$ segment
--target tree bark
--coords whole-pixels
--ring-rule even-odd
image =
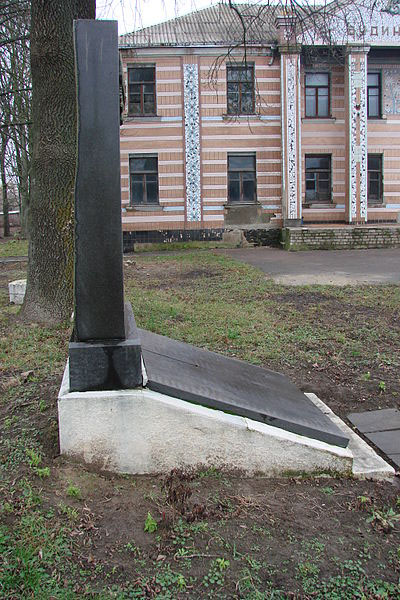
[[[73,41],[72,33],[73,19],[95,18],[95,0],[31,0],[31,62],[32,84],[32,138],[31,193],[29,209],[29,257],[26,294],[21,316],[30,320],[52,324],[63,321],[70,316],[73,304],[73,267],[74,263],[73,248],[73,195],[76,161],[76,108]]]
[[[1,176],[2,196],[3,218],[3,233],[4,237],[8,237],[10,235],[9,212],[8,192],[8,188],[6,170],[6,154],[7,150],[8,138],[7,134],[4,132],[1,136],[0,170]]]

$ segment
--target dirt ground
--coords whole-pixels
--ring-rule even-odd
[[[243,477],[240,473],[224,473],[205,466],[194,472],[177,471],[158,477],[119,475],[103,472],[59,456],[56,401],[66,355],[69,331],[63,327],[47,329],[20,323],[15,310],[7,304],[7,282],[24,276],[23,264],[4,264],[0,266],[0,427],[0,596],[7,598],[35,598],[67,600],[82,598],[232,599],[261,600],[275,598],[364,599],[400,598],[400,492],[397,483],[362,482],[324,474],[273,479]],[[266,285],[260,275],[204,252],[204,256],[150,257],[125,257],[126,296],[133,301],[138,324],[187,341],[198,340],[199,345],[255,361],[288,374],[300,387],[315,392],[342,417],[356,407],[398,406],[399,382],[396,340],[398,305],[387,290],[380,290],[377,298],[370,289],[337,296],[332,288],[294,288]],[[359,377],[368,371],[352,346],[343,359],[331,359],[348,342],[336,340],[336,330],[352,323],[351,337],[364,336],[363,322],[377,322],[381,358],[368,359],[370,377]],[[284,351],[267,358],[271,344],[278,342],[282,335]],[[266,326],[276,327],[276,336],[263,347]],[[316,330],[331,329],[327,339],[313,338],[312,322]],[[292,329],[285,333],[279,324],[284,313]],[[247,335],[248,319],[260,324],[260,338],[256,327]],[[311,354],[298,354],[308,339]],[[261,320],[273,313],[277,322]],[[386,389],[377,388],[382,379]]]

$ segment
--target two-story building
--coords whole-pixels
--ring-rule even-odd
[[[124,232],[133,232],[137,241],[159,241],[165,239],[215,239],[234,225],[252,228],[365,225],[398,223],[400,211],[400,3],[395,0],[335,2],[323,10],[293,15],[284,14],[279,7],[238,4],[241,18],[225,2],[121,37],[120,46],[126,90],[126,110],[121,131],[121,178]]]

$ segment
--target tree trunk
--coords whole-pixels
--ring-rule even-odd
[[[22,314],[27,319],[47,323],[55,323],[67,319],[71,314],[73,303],[73,195],[76,161],[76,104],[72,29],[73,19],[82,18],[95,18],[95,0],[31,0],[31,62],[32,84],[32,133],[31,194],[29,210],[29,256],[27,288]]]
[[[3,231],[4,237],[8,237],[10,235],[9,212],[8,193],[8,189],[6,171],[6,155],[8,139],[7,135],[4,132],[1,136],[1,143],[0,166],[2,193],[3,220]]]

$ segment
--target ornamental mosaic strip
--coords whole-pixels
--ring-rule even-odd
[[[366,54],[359,54],[358,59],[360,62],[360,69],[357,68],[358,64],[357,58],[353,55],[349,55],[350,105],[350,154],[349,158],[350,164],[350,188],[349,217],[350,222],[357,219],[357,164],[360,164],[360,218],[367,220],[367,100],[366,96],[367,62],[367,58]],[[357,133],[359,123],[359,135],[357,140]],[[359,97],[357,100],[357,92],[359,92]]]
[[[287,162],[288,182],[287,199],[288,205],[287,210],[289,219],[295,219],[299,218],[298,212],[297,191],[298,163],[297,134],[297,71],[299,58],[298,54],[293,56],[288,56],[286,60],[286,120]]]
[[[201,192],[200,169],[200,132],[199,109],[198,64],[183,64],[184,90],[185,141],[186,188],[186,209],[188,221],[201,221]]]
[[[383,70],[383,97],[384,115],[396,115],[400,114],[400,69],[395,67],[388,67]]]

